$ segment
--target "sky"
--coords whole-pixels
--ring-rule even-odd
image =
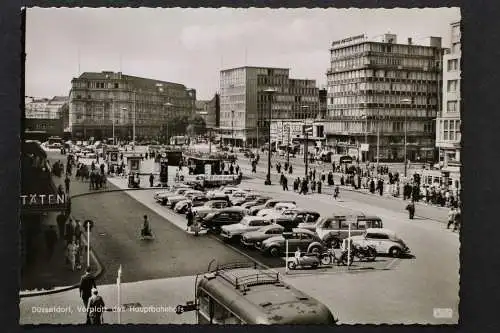
[[[211,99],[219,88],[219,70],[243,66],[265,66],[290,68],[291,78],[315,79],[319,87],[325,86],[331,42],[364,33],[371,39],[387,32],[398,34],[398,43],[406,43],[407,37],[413,37],[413,44],[424,44],[426,37],[433,36],[443,37],[443,47],[449,47],[450,33],[450,23],[460,19],[460,8],[406,9],[301,9],[191,9],[175,8],[171,9],[127,8],[29,8],[26,15],[26,95],[37,97],[68,96],[71,85],[71,79],[84,72],[119,71],[125,74],[184,84],[189,88],[197,89],[197,99]]]

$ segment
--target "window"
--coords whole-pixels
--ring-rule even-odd
[[[371,234],[367,234],[367,238],[375,239],[379,239],[381,240],[385,239],[389,239],[389,236],[385,234],[375,233],[369,233]]]
[[[211,301],[213,305],[213,321],[219,324],[242,324],[242,321],[238,318],[226,308],[217,302],[213,299],[211,299]]]
[[[457,112],[457,101],[448,101],[447,104],[447,111],[450,112]]]
[[[458,81],[456,80],[448,80],[447,83],[447,91],[450,92],[455,92],[457,91],[457,87]]]
[[[458,59],[450,59],[449,61],[448,59],[447,70],[450,71],[454,71],[458,70]]]

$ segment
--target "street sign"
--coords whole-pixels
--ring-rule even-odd
[[[304,128],[304,133],[312,134],[313,132],[313,126],[311,125],[305,125]]]

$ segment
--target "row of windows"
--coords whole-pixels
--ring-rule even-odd
[[[155,94],[138,94],[122,92],[123,93],[109,93],[104,91],[102,92],[91,92],[85,96],[80,93],[76,92],[72,92],[72,98],[76,99],[91,100],[106,100],[118,102],[128,101],[133,102],[164,104],[169,103],[173,104],[173,106],[182,107],[189,107],[193,103],[193,99],[167,97],[161,95]]]
[[[385,121],[370,121],[366,122],[362,121],[340,121],[338,122],[330,122],[326,124],[328,128],[327,132],[333,132],[370,133],[378,131],[386,133],[404,133],[404,122],[396,121],[397,122]],[[406,124],[408,132],[420,132],[430,134],[434,133],[434,121],[418,122],[414,122],[408,121]],[[409,139],[408,142],[412,142]]]
[[[362,43],[364,44],[360,44],[338,49],[335,49],[331,51],[332,56],[339,57],[350,56],[354,54],[371,51],[376,52],[384,52],[400,54],[406,54],[422,56],[433,56],[433,49],[428,47],[408,45],[392,44],[366,43]]]
[[[376,94],[374,95],[360,95],[354,96],[332,97],[329,98],[328,101],[330,105],[337,105],[366,103],[401,104],[405,104],[407,103],[401,96],[389,95]],[[412,105],[436,105],[438,99],[434,97],[420,96],[412,96]]]
[[[376,82],[370,83],[363,82],[359,83],[351,83],[339,84],[333,85],[328,87],[328,93],[347,92],[359,93],[360,91],[364,91],[368,90],[373,91],[391,91],[414,92],[420,92],[424,93],[435,92],[437,91],[437,85],[435,84],[402,83],[388,82]]]
[[[397,78],[415,80],[437,80],[439,74],[435,73],[416,71],[395,70],[373,69],[359,69],[361,70],[356,70],[334,73],[328,74],[327,79],[328,85],[330,85],[337,81],[342,80],[360,78],[369,78],[373,77],[384,78]]]
[[[385,56],[365,56],[355,58],[342,60],[332,59],[331,62],[331,70],[342,69],[365,66],[374,65],[386,65],[399,66],[413,68],[421,68],[425,70],[435,68],[440,64],[434,60],[418,58],[389,57]]]
[[[460,120],[440,120],[440,131],[439,135],[440,135],[439,139],[442,141],[456,141],[454,142],[460,141],[461,137],[460,128],[460,124],[461,124]]]
[[[457,112],[459,111],[458,106],[458,101],[454,100],[450,101],[447,101],[447,112]]]
[[[370,118],[398,117],[402,118],[406,116],[409,118],[419,117],[420,118],[432,118],[436,116],[436,111],[427,110],[419,109],[410,109],[412,110],[404,109],[382,109],[376,110],[358,109],[354,108],[352,109],[331,109],[327,111],[327,118],[344,117],[362,117],[367,116]]]

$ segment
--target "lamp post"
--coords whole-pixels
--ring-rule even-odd
[[[362,115],[362,119],[366,120],[365,121],[364,136],[365,141],[364,139],[366,146],[368,143],[368,118],[367,114],[363,114],[365,115]],[[368,151],[365,151],[364,154],[364,161],[366,162],[368,158]]]
[[[407,109],[405,109],[404,112],[404,176],[407,177]],[[412,101],[411,99],[404,99],[400,101],[402,102],[402,103],[407,105],[411,105]]]
[[[305,135],[304,154],[305,172],[305,176],[307,180],[308,174],[308,129],[306,129],[305,131]],[[300,107],[304,110],[306,110],[310,107],[307,105],[303,105]],[[305,121],[304,124],[306,125]]]
[[[377,147],[376,154],[377,152],[376,161],[376,165],[377,173],[378,175],[379,165],[380,147],[380,110],[378,110],[377,119]]]
[[[268,125],[268,138],[269,142],[268,149],[268,167],[266,179],[265,181],[265,185],[271,185],[271,133],[272,111],[272,98],[273,94],[277,91],[274,89],[270,88],[263,91],[269,96],[269,104]]]
[[[290,124],[288,124],[286,125],[287,133],[287,164],[289,167],[290,163],[290,155],[289,157],[290,149],[290,135],[291,129]]]

